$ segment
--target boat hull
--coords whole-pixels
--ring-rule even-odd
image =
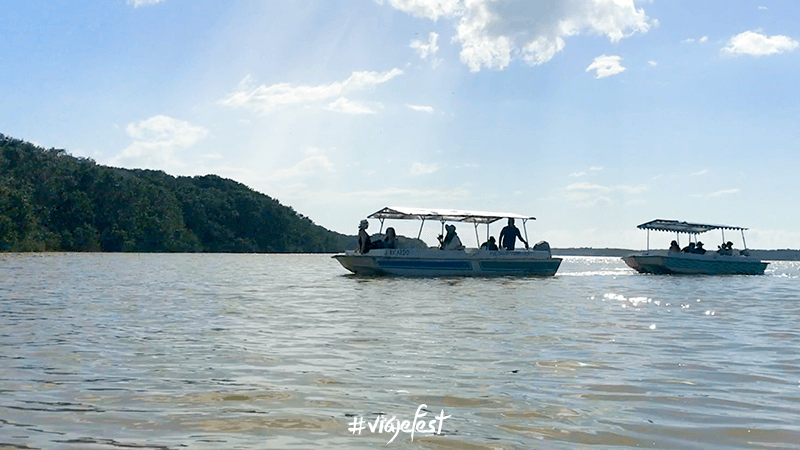
[[[420,277],[455,276],[554,276],[560,266],[561,258],[553,258],[547,251],[494,251],[474,250],[469,252],[463,251],[445,251],[433,249],[386,249],[384,250],[373,250],[366,254],[356,254],[352,252],[333,256],[344,268],[357,275],[372,276],[397,276]]]
[[[716,253],[707,254],[667,253],[646,252],[626,256],[622,258],[628,266],[641,273],[664,274],[691,274],[724,275],[736,274],[745,275],[759,275],[763,274],[768,264],[756,258],[738,255],[734,256],[723,256]]]

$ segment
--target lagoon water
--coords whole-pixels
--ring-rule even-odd
[[[800,449],[800,262],[772,262],[764,276],[686,277],[635,274],[617,258],[566,257],[555,278],[440,279],[358,278],[348,274],[328,255],[0,254],[0,448],[62,449],[247,449],[251,448],[610,449],[643,448],[676,449]],[[425,422],[444,411],[440,434],[408,433],[372,432],[367,425],[381,419],[413,420],[421,404]],[[361,418],[365,427],[358,435],[348,430]]]

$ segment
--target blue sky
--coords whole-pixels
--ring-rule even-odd
[[[750,248],[800,248],[797,172],[800,168],[799,1],[470,0],[230,1],[190,0],[30,1],[6,3],[0,12],[0,133],[115,166],[158,169],[174,175],[220,174],[280,200],[326,228],[355,235],[360,218],[385,206],[506,211],[537,216],[527,227],[532,241],[547,240],[554,246],[644,247],[645,235],[635,225],[657,218],[747,226]],[[417,224],[394,224],[400,233],[417,234]],[[474,245],[472,226],[459,226],[467,244]],[[653,245],[667,245],[672,236],[651,236]],[[432,243],[439,226],[429,226],[423,236]]]

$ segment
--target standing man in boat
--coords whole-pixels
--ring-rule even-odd
[[[525,244],[525,248],[528,249],[528,244],[525,240],[520,233],[519,229],[514,225],[514,219],[509,217],[508,221],[508,225],[502,229],[499,239],[499,246],[509,251],[513,251],[515,246],[515,241],[517,237]]]

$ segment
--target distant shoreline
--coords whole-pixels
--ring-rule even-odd
[[[341,252],[331,251],[309,252],[190,252],[118,252],[96,251],[29,251],[17,252],[0,250],[0,255],[17,253],[18,254],[70,253],[110,254],[114,253],[125,254],[149,253],[174,254],[222,254],[229,255],[238,254],[285,255],[312,254],[336,254]],[[643,249],[597,248],[553,248],[551,251],[554,256],[584,256],[607,257],[621,257],[632,253],[644,251]],[[770,261],[800,261],[800,250],[785,249],[769,250],[748,249],[751,255],[760,259]]]
[[[636,252],[645,251],[642,249],[599,248],[552,248],[552,254],[559,256],[592,256],[621,257]],[[748,249],[752,256],[763,260],[784,261],[800,261],[800,250],[786,249],[767,250],[761,249]]]

